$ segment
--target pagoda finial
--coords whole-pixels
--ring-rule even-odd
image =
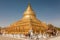
[[[31,6],[30,2],[29,1],[28,6],[32,7]]]
[[[32,10],[32,8],[30,3],[28,3],[28,6],[26,10],[28,11],[29,10],[33,11]]]
[[[34,16],[35,17],[36,16],[35,13],[32,8],[30,3],[28,3],[28,6],[24,13],[24,17],[28,16],[31,17],[29,16]]]

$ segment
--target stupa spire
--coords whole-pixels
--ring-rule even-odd
[[[32,16],[36,17],[35,13],[32,8],[30,3],[28,3],[28,7],[27,8],[24,12],[23,16],[25,17],[26,16],[30,16],[28,17]]]
[[[28,7],[27,7],[26,11],[33,11],[33,10],[30,3],[28,3]]]

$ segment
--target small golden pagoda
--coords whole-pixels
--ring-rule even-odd
[[[28,4],[28,6],[26,10],[24,12],[22,19],[21,19],[15,23],[14,23],[8,27],[4,29],[5,33],[12,34],[28,34],[29,32],[29,30],[33,30],[34,33],[41,33],[45,32],[48,28],[48,26],[44,23],[37,19],[35,13],[32,8],[30,4]]]

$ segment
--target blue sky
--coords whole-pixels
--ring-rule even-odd
[[[30,1],[32,7],[35,12],[36,15],[38,19],[42,21],[50,24],[50,23],[58,27],[60,27],[60,0],[0,0],[0,26],[4,27],[9,25],[10,24],[15,22],[21,19],[23,15],[23,13],[27,6]]]

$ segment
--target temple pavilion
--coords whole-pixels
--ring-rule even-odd
[[[34,31],[32,32],[36,34],[39,33],[44,33],[48,28],[48,26],[46,25],[47,24],[37,19],[35,13],[30,4],[29,3],[26,9],[23,14],[22,18],[16,22],[7,27],[3,30],[5,32],[3,33],[10,34],[29,34],[29,31],[32,30]]]

